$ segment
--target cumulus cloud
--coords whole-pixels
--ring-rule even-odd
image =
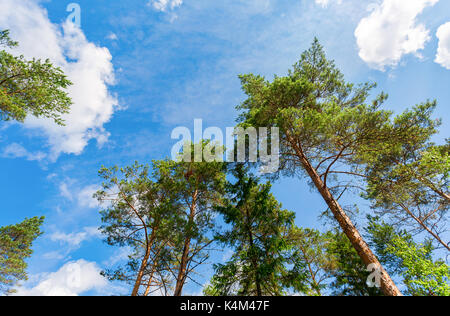
[[[79,260],[77,261],[69,262],[64,265],[56,272],[41,275],[37,285],[31,288],[25,287],[19,287],[17,295],[22,296],[77,296],[92,290],[99,292],[106,288],[108,285],[107,281],[100,275],[100,269],[96,263],[83,260]]]
[[[38,152],[32,153],[30,152],[21,145],[17,143],[12,143],[5,147],[2,152],[1,157],[6,158],[24,158],[30,161],[40,161],[46,157],[46,154],[42,152]]]
[[[435,62],[446,68],[450,70],[450,22],[444,24],[438,28],[436,35],[439,40],[439,44]]]
[[[148,3],[154,8],[159,11],[165,12],[169,10],[172,10],[182,5],[183,4],[183,0],[153,0]]]
[[[359,55],[370,67],[384,71],[386,67],[395,67],[400,61],[403,56],[407,54],[415,54],[420,57],[419,51],[423,49],[425,45],[430,39],[429,31],[424,25],[417,22],[417,16],[427,7],[435,5],[439,0],[384,0],[382,4],[373,6],[371,14],[367,17],[362,19],[355,31],[356,38],[359,49]]]
[[[19,48],[14,49],[14,53],[23,55],[28,58],[36,57],[44,59],[48,58],[57,66],[62,68],[74,84],[68,91],[74,102],[69,114],[64,116],[66,123],[64,127],[58,126],[50,120],[30,118],[25,122],[25,127],[41,130],[47,138],[50,149],[50,159],[55,160],[61,153],[74,154],[80,154],[91,139],[96,139],[100,146],[107,141],[109,134],[104,128],[104,124],[110,120],[118,105],[117,99],[109,91],[109,86],[114,83],[114,69],[111,61],[112,57],[107,48],[97,46],[87,40],[81,29],[72,23],[66,22],[61,26],[51,23],[45,10],[39,6],[36,0],[0,0],[0,29],[10,29],[12,37],[20,43]]]
[[[319,5],[324,8],[328,7],[329,4],[335,2],[338,4],[341,4],[342,2],[342,0],[315,0],[315,3]]]

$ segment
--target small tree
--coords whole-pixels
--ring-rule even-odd
[[[58,124],[63,125],[62,115],[68,113],[70,107],[72,102],[65,90],[72,84],[66,77],[61,69],[53,66],[49,60],[42,61],[38,59],[27,60],[22,56],[14,56],[5,50],[0,50],[0,120],[15,120],[21,122],[30,114],[37,117],[44,117],[53,119]],[[0,48],[13,48],[19,44],[10,39],[9,31],[0,31]]]
[[[12,287],[17,284],[18,281],[27,280],[27,264],[25,260],[31,256],[33,252],[31,248],[34,240],[42,234],[40,227],[42,226],[44,219],[43,217],[33,217],[35,218],[26,219],[21,223],[0,228],[0,292],[7,294],[13,292]]]
[[[450,267],[441,260],[434,261],[431,256],[431,249],[426,245],[411,243],[397,236],[393,239],[391,244],[386,250],[401,259],[402,270],[401,274],[404,278],[404,281],[408,288],[408,294],[415,296],[450,296]]]

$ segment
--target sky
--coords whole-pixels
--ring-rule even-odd
[[[2,203],[0,226],[16,223],[28,217],[45,215],[44,235],[34,244],[35,253],[29,261],[30,279],[21,286],[19,295],[119,295],[128,293],[130,289],[122,284],[110,284],[99,275],[99,271],[119,264],[126,259],[127,251],[105,245],[97,229],[100,223],[99,206],[92,196],[102,183],[97,173],[101,166],[125,166],[137,161],[144,163],[169,157],[176,140],[171,139],[171,131],[181,125],[193,130],[194,118],[203,119],[203,127],[216,126],[222,128],[234,126],[237,113],[234,107],[245,100],[237,75],[248,73],[262,74],[270,80],[275,75],[284,75],[316,36],[349,81],[357,83],[370,81],[378,83],[377,93],[383,91],[391,96],[384,106],[397,113],[429,99],[437,99],[438,107],[435,116],[443,119],[441,132],[434,141],[441,142],[450,134],[450,121],[447,114],[450,101],[450,2],[445,0],[133,0],[127,1],[109,0],[0,0],[0,29],[9,29],[12,37],[21,44],[13,53],[50,60],[63,69],[74,84],[69,91],[74,103],[63,128],[48,120],[28,118],[25,123],[0,122],[0,188]],[[284,207],[296,213],[298,226],[318,228],[323,225],[316,218],[326,207],[318,195],[299,179],[282,179],[274,184],[274,194]],[[201,294],[201,287],[189,284],[184,294]],[[199,282],[207,283],[212,269],[205,267]],[[369,210],[369,202],[360,201],[360,208]],[[214,257],[224,260],[226,253]]]

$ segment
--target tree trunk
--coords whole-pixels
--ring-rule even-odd
[[[153,229],[152,234],[150,240],[149,240],[146,248],[146,252],[141,264],[137,278],[131,296],[137,296],[139,292],[139,288],[140,288],[145,271],[145,269],[147,266],[151,251],[151,247],[153,246],[154,241],[156,237],[156,232],[154,231],[158,229],[157,227]],[[151,280],[148,281],[151,282]]]
[[[257,293],[257,296],[260,297],[262,296],[261,283],[259,273],[259,269],[257,261],[257,257],[256,259],[253,253],[252,256],[251,260],[255,275],[255,281]],[[250,247],[253,251],[254,246],[253,235],[249,221],[250,221],[250,215],[247,207],[245,211],[246,213],[246,224],[248,237],[249,239]]]
[[[348,238],[360,257],[367,266],[374,264],[379,270],[381,288],[384,294],[388,296],[402,296],[402,294],[397,287],[387,272],[382,266],[376,257],[362,237],[359,232],[338,202],[333,196],[320,177],[315,169],[310,163],[303,153],[297,148],[295,148],[297,154],[303,166],[335,217],[343,231]]]
[[[309,272],[311,276],[312,281],[312,285],[314,288],[314,289],[318,295],[318,296],[322,296],[320,289],[320,286],[316,280],[316,276],[311,266],[311,263],[307,257],[305,249],[300,244],[300,249],[302,252],[303,253],[303,257],[307,265]]]
[[[146,290],[144,294],[144,296],[148,296],[150,292],[153,278],[157,264],[158,263],[154,262],[151,269],[151,273],[150,275],[148,284]],[[156,257],[158,254],[157,252]],[[156,258],[155,260],[157,260]]]
[[[143,275],[144,277],[145,268],[147,267],[148,261],[150,255],[150,251],[148,249],[142,261],[137,278],[132,292],[131,296],[138,296],[140,286],[141,286]]]
[[[181,259],[180,266],[175,289],[174,296],[181,296],[183,287],[184,286],[187,274],[187,267],[189,256],[191,239],[190,232],[187,232],[187,236],[185,240],[182,257]],[[195,191],[190,209],[189,222],[188,226],[194,223],[195,217],[196,202],[198,193],[199,192]]]
[[[191,238],[189,237],[185,239],[185,243],[183,251],[182,259],[181,259],[179,272],[177,278],[176,286],[174,294],[174,296],[181,296],[186,277],[186,272],[188,260],[188,254],[189,256]]]
[[[149,278],[149,283],[147,285],[146,292],[145,290],[144,296],[146,296],[147,297],[150,293],[152,283],[154,272],[154,264],[152,269],[153,269]]]

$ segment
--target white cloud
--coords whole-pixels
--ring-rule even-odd
[[[118,105],[117,99],[108,91],[108,86],[114,83],[114,70],[111,61],[112,57],[107,48],[97,46],[87,40],[84,34],[78,27],[71,23],[65,23],[61,27],[50,22],[46,11],[37,4],[36,0],[0,0],[0,29],[10,29],[13,39],[19,41],[20,47],[13,52],[22,54],[28,58],[36,57],[44,59],[48,58],[56,65],[62,68],[74,84],[68,91],[74,102],[69,115],[64,116],[66,127],[58,126],[50,120],[30,118],[25,122],[25,127],[39,129],[47,136],[51,154],[49,158],[55,160],[61,153],[74,154],[80,154],[91,139],[96,139],[100,147],[108,138],[109,134],[103,127],[111,118]]]
[[[79,248],[83,242],[89,240],[93,238],[100,238],[101,234],[97,227],[85,227],[82,232],[74,233],[70,233],[56,232],[50,235],[50,240],[55,242],[59,242],[65,244],[69,247],[68,252],[72,251]]]
[[[439,40],[439,44],[435,62],[446,68],[450,70],[450,22],[447,23],[442,25],[438,28],[436,35]]]
[[[371,6],[373,11],[368,17],[362,19],[355,31],[360,57],[373,68],[384,71],[387,66],[394,67],[398,64],[403,56],[407,54],[415,54],[420,57],[418,52],[424,48],[426,42],[430,40],[429,32],[425,26],[417,23],[416,18],[426,7],[435,5],[439,0],[384,0],[381,5],[375,5]]]
[[[148,3],[151,5],[157,10],[160,11],[165,12],[168,10],[172,10],[182,5],[183,4],[183,0],[152,0]]]
[[[342,0],[315,0],[315,3],[319,5],[324,8],[328,7],[329,4],[333,2],[337,2],[335,3],[340,4],[342,3]]]
[[[49,251],[51,252],[44,253],[41,257],[47,260],[61,260],[65,258],[66,254],[64,254],[59,251]]]
[[[17,295],[24,296],[77,296],[89,291],[94,290],[98,292],[104,290],[108,285],[107,281],[100,274],[100,269],[96,263],[83,260],[79,260],[67,263],[56,272],[44,274],[40,277],[37,285],[31,288],[23,287],[19,287]]]
[[[118,40],[118,36],[114,33],[112,32],[108,34],[107,39],[114,41]]]
[[[79,187],[74,180],[68,179],[64,182],[60,182],[59,187],[60,195],[70,201],[76,200],[77,205],[83,208],[88,208],[92,209],[99,206],[98,201],[92,196],[101,188],[97,185],[90,185],[83,187]]]
[[[46,157],[46,153],[40,152],[32,153],[27,150],[21,145],[17,143],[12,143],[5,147],[1,155],[2,157],[7,158],[24,158],[30,161],[40,161]]]
[[[100,188],[96,185],[91,185],[85,187],[81,189],[78,193],[77,200],[78,198],[78,203],[81,207],[94,208],[98,207],[100,205],[99,204],[97,200],[93,198],[94,193],[96,193]]]
[[[133,249],[129,246],[125,246],[115,250],[114,254],[109,258],[101,263],[105,266],[110,267],[114,267],[116,264],[121,263],[128,261],[129,257],[129,255],[133,253]]]
[[[60,195],[65,198],[71,201],[73,200],[73,197],[72,192],[71,192],[67,183],[64,182],[59,185]]]

